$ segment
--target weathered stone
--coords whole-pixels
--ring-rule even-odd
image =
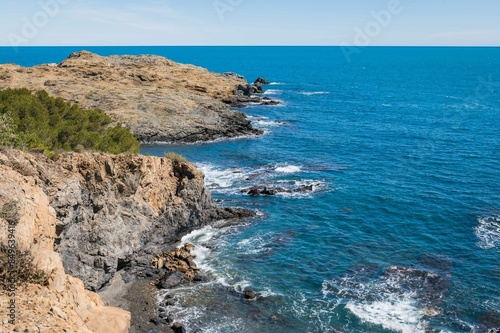
[[[177,271],[166,276],[159,282],[158,287],[162,289],[169,289],[173,288],[177,286],[181,283],[184,278],[184,273]]]
[[[262,134],[263,132],[254,128],[244,114],[230,109],[230,105],[222,101],[232,99],[238,86],[246,87],[247,81],[239,75],[225,75],[213,73],[196,66],[180,64],[159,56],[115,56],[103,57],[83,50],[72,54],[57,66],[43,65],[27,68],[11,64],[0,65],[0,71],[5,80],[0,80],[0,89],[9,88],[27,88],[33,91],[44,89],[50,94],[78,104],[85,108],[99,108],[103,110],[115,120],[131,127],[134,134],[143,142],[190,142],[211,140],[219,138]],[[257,92],[258,88],[249,84],[250,94]]]
[[[252,300],[256,298],[256,292],[253,290],[248,288],[244,290],[244,295],[245,299],[250,300]]]
[[[270,84],[270,82],[268,82],[265,78],[261,77],[260,77],[256,79],[254,83],[254,84],[258,84],[265,85]]]
[[[181,323],[175,322],[177,323],[175,323],[171,326],[172,330],[176,333],[186,333],[186,331],[184,327],[183,327]]]

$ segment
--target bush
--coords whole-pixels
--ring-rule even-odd
[[[17,288],[18,288],[27,284],[38,284],[46,287],[49,283],[49,276],[43,271],[37,268],[33,263],[33,259],[29,251],[21,251],[16,247],[13,253],[8,246],[1,244],[0,247],[0,290],[9,291],[13,282]],[[16,260],[12,264],[9,260]]]
[[[13,249],[4,244],[0,244],[0,290],[8,291],[13,284],[17,287],[25,285],[28,283],[39,284],[44,286],[48,285],[49,277],[44,271],[38,269],[33,263],[33,259],[29,251],[20,251],[17,247]],[[18,205],[16,201],[10,201],[5,203],[0,210],[0,218],[4,219],[12,225],[16,225],[19,221]]]
[[[34,94],[27,89],[7,89],[0,91],[0,146],[32,149],[37,148],[50,151],[57,150],[72,151],[93,150],[107,152],[116,154],[125,152],[134,153],[139,152],[139,143],[130,131],[130,128],[125,128],[120,124],[111,127],[112,119],[101,110],[97,109],[84,110],[75,104],[70,104],[59,98],[50,97],[46,91],[39,91]]]
[[[165,157],[175,162],[181,163],[182,162],[187,162],[186,158],[185,158],[181,155],[177,153],[171,152],[167,152],[166,154],[165,152]]]

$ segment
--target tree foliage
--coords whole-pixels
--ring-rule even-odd
[[[7,146],[19,148],[40,148],[51,151],[58,150],[72,151],[86,149],[107,152],[116,154],[126,152],[135,153],[139,151],[139,142],[131,133],[129,128],[125,128],[119,123],[113,126],[111,118],[101,110],[97,109],[84,110],[75,104],[69,104],[62,99],[52,97],[45,91],[39,91],[33,94],[27,89],[8,89],[0,91],[0,146]]]

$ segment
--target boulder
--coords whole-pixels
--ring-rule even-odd
[[[177,286],[183,281],[184,277],[184,273],[176,271],[177,272],[171,272],[173,273],[167,275],[163,278],[160,281],[157,285],[159,288],[164,289],[169,289],[173,288]]]
[[[248,288],[244,290],[244,295],[245,299],[250,300],[254,300],[256,297],[256,292],[253,290],[249,288]]]
[[[266,79],[262,77],[258,77],[253,84],[258,85],[256,84],[267,85],[271,83],[266,80]]]

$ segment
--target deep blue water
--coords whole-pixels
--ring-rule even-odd
[[[364,48],[348,62],[339,48],[289,47],[84,47],[100,54],[159,54],[180,62],[196,64],[218,72],[235,71],[252,80],[261,75],[275,83],[266,87],[268,96],[283,101],[283,105],[275,107],[251,106],[244,110],[267,135],[259,137],[190,145],[144,146],[141,152],[160,156],[169,150],[180,153],[203,169],[214,197],[225,205],[250,207],[259,211],[259,217],[242,225],[202,229],[184,239],[197,244],[198,261],[209,273],[210,282],[181,288],[171,292],[177,302],[176,318],[185,322],[189,331],[223,332],[484,332],[500,324],[500,48]],[[15,62],[24,65],[61,61],[70,53],[83,47],[0,49],[0,62]],[[313,184],[314,192],[252,198],[239,191],[253,185],[292,188]],[[255,302],[245,302],[239,293],[247,286],[256,290],[259,296]]]

